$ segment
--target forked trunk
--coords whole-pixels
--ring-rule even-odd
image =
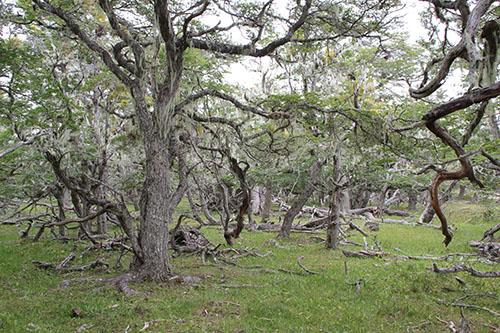
[[[309,171],[309,179],[302,193],[296,198],[291,207],[286,213],[283,222],[278,238],[282,238],[289,237],[292,227],[293,222],[295,218],[300,212],[302,208],[306,203],[313,193],[316,187],[315,185],[318,181],[318,179],[321,169],[324,164],[324,160],[318,160],[314,162]]]

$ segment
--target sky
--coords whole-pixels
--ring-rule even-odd
[[[225,76],[226,80],[231,84],[235,84],[247,89],[254,88],[260,84],[261,80],[261,74],[255,71],[256,67],[265,68],[269,66],[270,60],[265,58],[257,60],[253,59],[246,59],[242,58],[240,63],[234,63],[230,66],[229,71]],[[405,22],[404,27],[405,31],[408,35],[410,43],[415,43],[418,39],[426,36],[426,31],[420,21],[420,13],[426,9],[428,5],[426,2],[418,0],[402,0],[404,7],[401,13],[404,18],[403,22]],[[288,0],[277,0],[276,2],[278,9],[281,5],[283,9]]]

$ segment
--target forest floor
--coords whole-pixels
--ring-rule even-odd
[[[58,274],[35,268],[33,260],[59,263],[74,249],[74,244],[51,241],[48,235],[37,242],[19,239],[17,227],[0,225],[0,332],[302,332],[449,332],[450,320],[459,326],[461,309],[444,303],[462,302],[500,313],[499,280],[473,277],[466,273],[438,274],[429,271],[433,260],[405,260],[393,258],[346,258],[340,250],[327,250],[318,237],[324,238],[324,231],[317,234],[295,234],[288,240],[274,241],[275,233],[245,231],[234,245],[234,249],[251,249],[267,256],[261,257],[250,256],[239,258],[236,266],[208,261],[204,263],[199,256],[182,256],[171,260],[177,274],[201,276],[203,280],[195,284],[131,284],[141,295],[128,296],[107,285],[90,280],[63,288],[61,284],[64,280],[94,277],[110,277],[121,273],[115,270],[110,272],[96,271]],[[497,206],[454,202],[445,206],[449,219],[456,228],[454,239],[448,248],[443,247],[441,231],[430,228],[383,224],[378,232],[371,232],[368,242],[372,246],[376,238],[384,251],[397,255],[443,255],[449,253],[473,253],[467,241],[481,239],[483,232],[499,220]],[[464,308],[463,313],[475,332],[499,332],[500,318],[484,309]],[[438,267],[450,267],[461,259],[477,269],[485,271],[500,270],[500,265],[489,265],[462,258],[454,258],[447,261],[437,261]],[[77,257],[73,264],[86,263],[101,257],[113,266],[116,254],[101,252],[89,252],[83,258]],[[223,243],[222,233],[214,226],[202,230],[214,244]],[[352,231],[350,239],[363,243],[359,233]],[[300,255],[303,267],[317,274],[308,274],[296,261]],[[82,251],[87,243],[77,244],[77,251]],[[355,246],[344,246],[345,250],[360,250]],[[279,269],[294,271],[301,274],[290,274]]]

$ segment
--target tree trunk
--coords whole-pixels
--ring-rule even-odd
[[[429,201],[426,205],[424,210],[420,216],[419,219],[418,223],[424,224],[431,223],[434,217],[435,213],[435,212],[430,201],[430,195],[429,197]],[[439,199],[440,204],[442,204],[448,201],[451,197],[451,192],[457,183],[457,181],[453,181]]]
[[[377,203],[378,211],[379,213],[381,218],[383,218],[383,213],[385,208],[386,196],[388,189],[389,191],[389,187],[388,185],[384,185],[384,186],[378,197],[378,205]]]
[[[107,234],[107,214],[102,214],[97,217],[97,234]],[[99,199],[104,200],[106,197],[105,189],[103,185],[101,185],[97,187],[96,192],[96,197]],[[105,180],[103,177],[102,181],[105,182]]]
[[[418,198],[417,193],[414,189],[409,189],[407,195],[408,193],[408,210],[414,211],[415,210],[416,210]]]
[[[316,160],[318,161],[314,162],[309,171],[309,179],[302,193],[296,198],[291,207],[286,213],[283,222],[278,238],[282,238],[289,237],[294,219],[311,196],[315,189],[315,183],[317,182],[320,171],[325,162],[321,160]]]
[[[262,206],[261,200],[261,196],[262,188],[258,186],[256,186],[251,189],[251,194],[250,207],[249,211],[251,211],[251,213],[256,215],[260,215],[261,211],[261,204]]]
[[[200,211],[199,208],[194,201],[192,195],[191,190],[189,187],[186,192],[187,197],[190,205],[193,217],[200,225],[204,225],[205,224],[203,220],[200,215]]]
[[[64,196],[64,191],[65,187],[62,185],[56,184],[55,188],[53,193],[56,198],[58,207],[58,221],[62,221],[66,219],[65,211],[66,205],[65,207]],[[59,236],[64,237],[66,234],[66,229],[64,225],[60,225],[62,226],[59,226]]]
[[[500,137],[500,129],[498,123],[498,119],[499,115],[497,111],[496,113],[493,109],[489,117],[490,129],[492,135],[494,140],[499,139]]]
[[[461,185],[459,188],[459,193],[457,197],[458,200],[463,200],[464,198],[466,189],[465,185]]]
[[[218,223],[215,218],[211,215],[207,202],[203,194],[201,188],[199,191],[199,196],[202,207],[202,209],[203,213],[211,225],[212,224],[218,224]]]
[[[331,199],[327,229],[326,248],[331,249],[335,249],[339,246],[340,220],[340,213],[342,202],[342,192],[344,192],[338,185],[334,185],[334,188],[332,192]],[[335,150],[335,155],[333,161],[333,173],[332,177],[336,184],[340,181],[341,148],[338,143]]]
[[[248,186],[246,179],[246,173],[249,167],[248,163],[244,169],[239,166],[239,162],[228,154],[228,158],[230,163],[231,171],[236,175],[238,179],[240,184],[240,188],[242,195],[241,201],[236,218],[236,226],[232,231],[226,230],[224,234],[225,239],[228,245],[233,245],[233,239],[237,239],[244,228],[244,217],[248,212],[250,205],[250,189]]]
[[[340,225],[340,218],[341,192],[339,189],[335,189],[332,194],[332,199],[330,209],[330,213],[328,221],[327,231],[326,248],[333,249],[337,249],[339,242]]]
[[[264,198],[261,213],[261,222],[264,223],[268,223],[271,214],[272,202],[272,185],[271,181],[268,180],[265,187],[264,192]]]
[[[164,281],[171,275],[167,252],[168,238],[168,225],[171,221],[171,190],[170,167],[171,156],[169,154],[169,143],[167,139],[162,139],[158,133],[144,133],[145,139],[145,153],[146,157],[145,170],[145,178],[140,201],[140,215],[139,242],[143,255],[142,260],[135,260],[132,268],[143,278],[158,281]]]
[[[345,212],[351,210],[351,203],[349,191],[345,190],[342,190],[340,193],[340,210],[341,212]]]

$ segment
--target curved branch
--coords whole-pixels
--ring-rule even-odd
[[[263,57],[269,55],[278,48],[291,41],[293,36],[305,23],[309,15],[309,10],[312,4],[312,0],[306,0],[301,9],[301,13],[298,19],[290,27],[286,34],[282,37],[272,41],[262,48],[255,48],[255,40],[248,44],[241,45],[205,40],[194,38],[189,41],[189,46],[194,48],[227,54],[238,55],[243,55],[255,57]]]
[[[442,86],[444,80],[448,74],[451,66],[458,57],[466,56],[471,63],[471,74],[474,74],[477,58],[475,50],[475,45],[472,41],[477,32],[480,22],[481,17],[485,14],[494,1],[495,0],[480,0],[469,15],[467,17],[465,27],[460,42],[449,51],[442,60],[441,65],[435,77],[431,81],[426,84],[426,77],[418,89],[409,88],[410,95],[414,98],[419,99],[429,96]]]
[[[109,52],[86,33],[69,14],[59,7],[54,6],[48,2],[39,0],[33,0],[34,3],[41,9],[57,16],[65,22],[67,27],[90,49],[95,52],[100,56],[104,63],[118,79],[128,86],[131,86],[133,82],[127,75],[113,60]]]

